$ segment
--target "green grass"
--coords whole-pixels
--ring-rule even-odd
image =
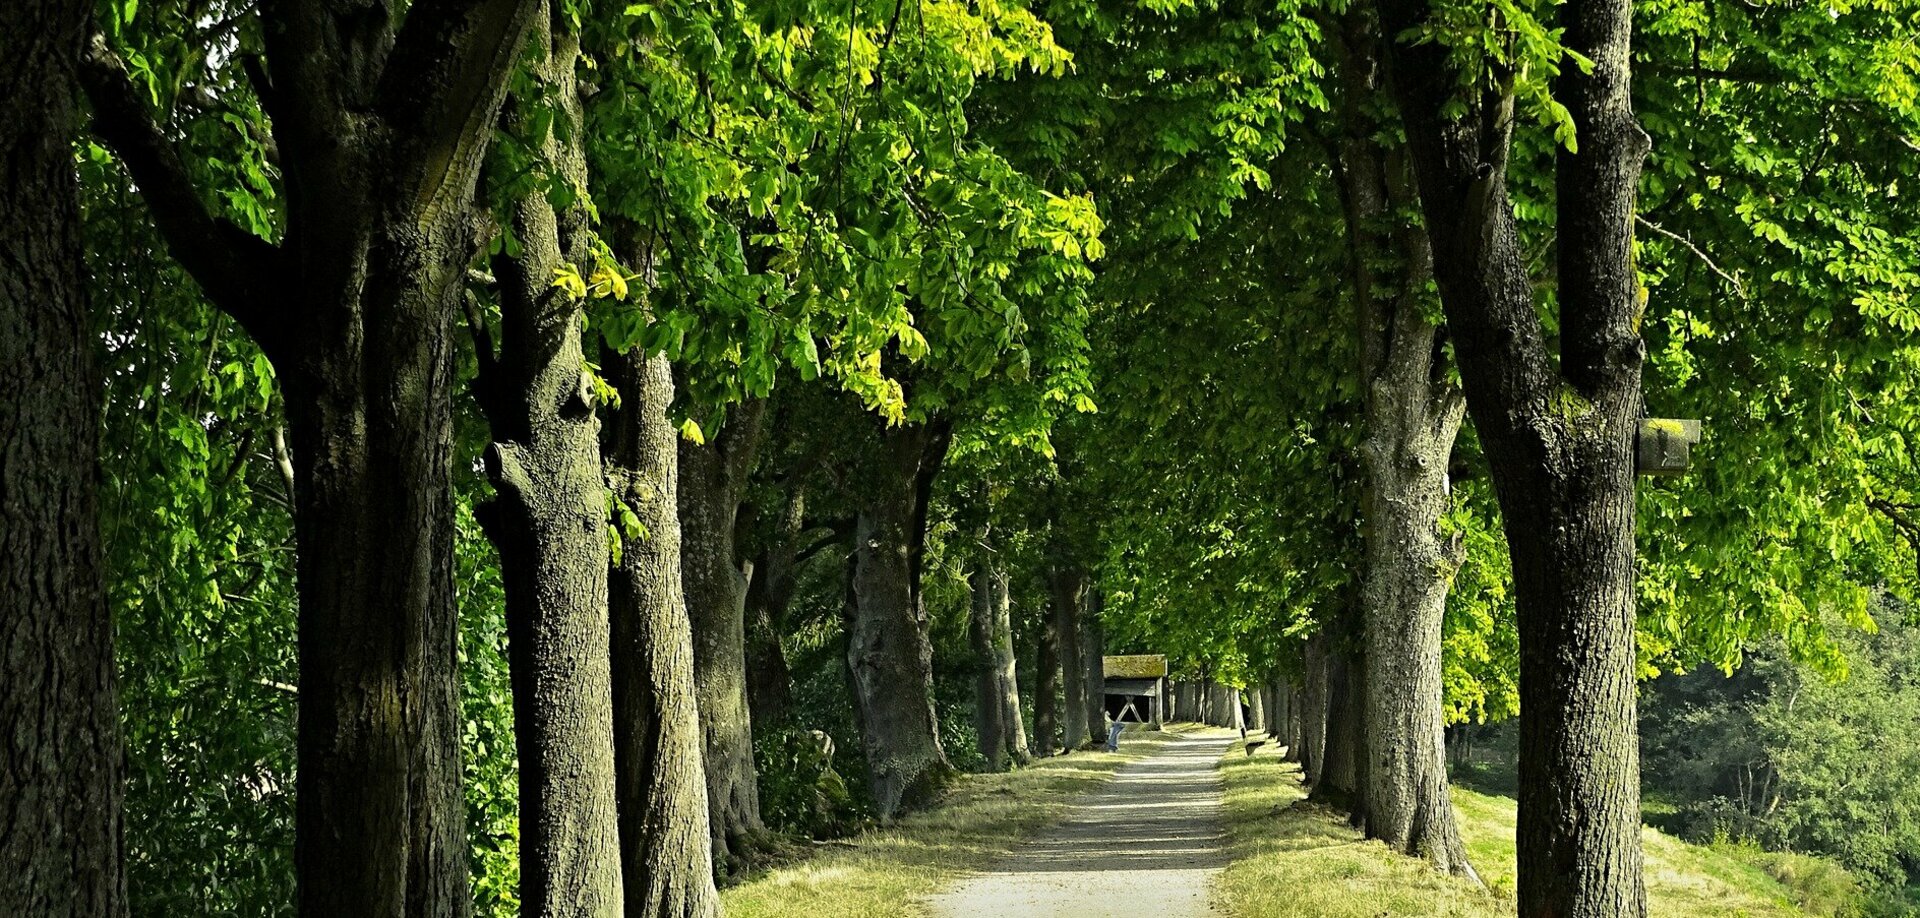
[[[721,892],[728,918],[770,918],[774,916],[834,916],[838,918],[899,918],[925,914],[923,900],[959,876],[982,867],[1062,817],[1078,796],[1106,782],[1121,765],[1149,754],[1164,743],[1164,734],[1129,730],[1120,753],[1084,752],[1043,760],[1030,767],[1003,774],[963,775],[938,806],[848,840],[812,846],[805,856]]]
[[[1224,759],[1225,803],[1233,860],[1215,892],[1229,914],[1243,918],[1380,918],[1384,916],[1459,916],[1463,918],[1504,918],[1515,913],[1514,800],[1455,787],[1454,798],[1472,862],[1488,889],[1434,873],[1418,861],[1391,853],[1382,843],[1366,840],[1347,825],[1344,815],[1305,802],[1297,766],[1282,762],[1277,750],[1265,749],[1250,759],[1238,743]],[[1841,868],[1815,859],[1688,844],[1650,828],[1642,831],[1650,914],[1656,918],[1777,918],[1804,915],[1848,915],[1859,907],[1858,893]]]

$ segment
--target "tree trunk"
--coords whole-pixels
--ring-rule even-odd
[[[1042,757],[1053,756],[1059,749],[1058,705],[1062,689],[1060,675],[1057,616],[1044,614],[1037,652],[1034,698],[1036,754]]]
[[[1435,242],[1435,271],[1476,429],[1484,446],[1512,557],[1521,660],[1521,720],[1518,889],[1519,913],[1584,918],[1644,915],[1635,725],[1634,436],[1641,405],[1640,287],[1631,256],[1634,195],[1649,141],[1630,108],[1630,3],[1626,0],[1575,0],[1561,9],[1565,44],[1593,62],[1593,70],[1565,67],[1554,90],[1577,129],[1578,152],[1559,150],[1556,183],[1559,360],[1548,353],[1504,180],[1514,100],[1495,94],[1457,106],[1445,47],[1393,43],[1391,59],[1428,227]],[[1382,34],[1399,36],[1424,25],[1431,9],[1418,0],[1381,0]]]
[[[679,494],[684,588],[693,634],[696,691],[701,723],[715,862],[724,872],[733,873],[766,830],[761,820],[747,691],[745,613],[748,579],[737,562],[734,525],[760,434],[765,402],[756,400],[737,407],[735,415],[706,445],[681,440]]]
[[[1366,555],[1362,596],[1368,691],[1364,717],[1370,748],[1364,817],[1369,833],[1400,853],[1424,857],[1442,872],[1471,875],[1448,792],[1441,737],[1444,724],[1441,643],[1446,596],[1461,557],[1458,540],[1443,540],[1438,528],[1448,500],[1447,467],[1465,408],[1459,392],[1447,380],[1448,367],[1422,297],[1432,274],[1432,252],[1423,230],[1392,218],[1392,212],[1414,205],[1404,158],[1380,145],[1381,126],[1372,113],[1381,93],[1376,32],[1366,11],[1356,8],[1342,15],[1337,68],[1342,88],[1339,175],[1347,228],[1352,289],[1360,333],[1360,367],[1366,426],[1362,449],[1368,472],[1363,491]],[[1381,276],[1381,264],[1397,265],[1401,276]]]
[[[1244,728],[1251,733],[1265,733],[1268,729],[1266,697],[1265,686],[1255,685],[1245,690],[1248,703],[1248,714]]]
[[[122,853],[124,761],[119,730],[112,625],[104,589],[97,492],[102,381],[88,301],[73,146],[77,124],[75,70],[92,6],[71,0],[18,0],[0,6],[0,60],[6,61],[8,90],[0,100],[0,288],[0,749],[0,914],[54,918],[127,915],[126,875]]]
[[[661,355],[603,353],[601,364],[620,395],[620,406],[610,412],[602,448],[615,496],[634,512],[646,534],[622,538],[620,556],[611,569],[610,588],[619,836],[627,918],[717,918],[720,904],[714,883],[707,791],[695,688],[691,627],[683,595],[678,495],[678,434],[666,413],[674,391],[669,361]]]
[[[979,562],[969,576],[971,599],[969,625],[969,642],[976,685],[975,722],[979,750],[990,771],[998,772],[1007,769],[1009,754],[1006,745],[1006,728],[1002,721],[1004,689],[996,644],[996,628],[994,574],[986,562]]]
[[[1000,719],[1003,735],[1003,746],[1014,765],[1026,765],[1032,760],[1032,752],[1027,739],[1018,686],[1016,657],[1013,639],[1009,579],[1005,570],[996,568],[992,582],[994,613],[994,650],[999,676],[1001,714]]]
[[[781,644],[782,629],[795,586],[806,507],[805,488],[793,485],[767,544],[754,560],[747,596],[746,642],[749,711],[752,722],[763,729],[778,727],[786,722],[792,705],[792,675]]]
[[[1303,681],[1301,691],[1301,762],[1305,783],[1311,788],[1322,782],[1329,722],[1327,666],[1327,637],[1317,633],[1306,642],[1303,660]]]
[[[1086,585],[1085,576],[1073,568],[1056,568],[1051,578],[1059,658],[1061,662],[1063,695],[1062,744],[1066,752],[1085,748],[1090,742],[1088,719],[1086,672],[1082,647],[1083,632],[1080,620]]]
[[[511,229],[521,244],[520,257],[494,260],[500,286],[501,346],[497,357],[484,334],[476,343],[481,369],[475,385],[492,437],[485,464],[496,495],[475,513],[501,557],[519,765],[520,889],[523,915],[557,918],[618,917],[622,910],[614,763],[606,489],[581,337],[585,302],[551,283],[557,268],[587,259],[592,240],[583,201],[557,213],[545,197],[531,194],[514,206]],[[538,68],[550,102],[569,127],[546,137],[543,153],[565,180],[584,185],[583,123],[573,75],[579,47],[565,25],[540,22],[533,39],[548,50]],[[509,132],[526,135],[525,100],[518,100],[505,119]]]
[[[1083,591],[1082,624],[1082,650],[1084,657],[1084,699],[1090,742],[1098,748],[1106,743],[1106,709],[1104,667],[1104,632],[1101,617],[1103,598],[1098,588],[1089,583]]]
[[[296,874],[301,915],[442,918],[471,911],[460,762],[456,616],[453,599],[450,474],[455,347],[448,331],[475,248],[471,218],[475,181],[529,27],[546,8],[542,0],[415,3],[404,16],[334,15],[324,4],[271,0],[261,10],[270,89],[262,92],[284,176],[285,233],[271,244],[210,213],[174,143],[103,40],[96,40],[84,71],[99,134],[126,163],[171,251],[217,305],[241,323],[272,361],[286,397],[296,481],[294,511],[300,593]]]
[[[919,587],[920,566],[925,537],[926,505],[933,478],[944,456],[951,432],[920,422],[891,428],[881,435],[880,465],[862,498],[856,525],[852,591],[854,614],[849,639],[848,658],[876,804],[882,817],[889,819],[929,802],[954,774],[940,743],[933,703],[932,652]]]

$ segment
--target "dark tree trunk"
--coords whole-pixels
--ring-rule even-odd
[[[602,352],[602,366],[620,395],[620,406],[610,412],[602,450],[615,496],[637,515],[646,535],[625,539],[610,577],[616,777],[621,858],[627,918],[716,918],[720,903],[714,884],[706,783],[696,696],[691,629],[683,594],[678,500],[678,435],[666,412],[675,391],[666,357]]]
[[[1101,617],[1103,598],[1097,587],[1090,582],[1083,591],[1083,602],[1081,618],[1085,705],[1089,741],[1096,746],[1103,746],[1106,740],[1104,658],[1104,632]]]
[[[1448,501],[1447,469],[1465,401],[1447,379],[1448,365],[1422,296],[1432,275],[1432,254],[1424,231],[1392,215],[1415,204],[1407,166],[1398,150],[1384,149],[1377,139],[1385,133],[1373,113],[1381,93],[1376,30],[1367,11],[1354,7],[1341,17],[1337,70],[1342,88],[1339,175],[1347,228],[1353,293],[1360,332],[1360,368],[1366,425],[1362,449],[1368,471],[1363,494],[1367,562],[1361,599],[1369,691],[1364,716],[1369,749],[1365,808],[1357,808],[1370,834],[1400,853],[1423,857],[1443,872],[1472,875],[1450,800],[1441,737],[1444,728],[1441,633],[1448,588],[1462,558],[1458,540],[1443,539],[1438,527]],[[1382,264],[1398,265],[1399,275],[1382,274]]]
[[[1635,693],[1634,433],[1640,410],[1639,284],[1632,261],[1632,225],[1637,176],[1649,145],[1630,108],[1630,3],[1626,0],[1575,0],[1561,9],[1565,44],[1593,61],[1593,70],[1565,67],[1555,91],[1577,128],[1578,152],[1559,151],[1556,182],[1559,332],[1559,364],[1549,355],[1504,183],[1514,100],[1492,93],[1456,107],[1446,50],[1438,45],[1392,44],[1391,62],[1428,227],[1435,242],[1435,270],[1476,430],[1484,445],[1512,556],[1521,659],[1521,718],[1518,903],[1520,915],[1562,918],[1636,918],[1646,912],[1640,847]],[[1402,35],[1423,25],[1431,10],[1418,0],[1380,0],[1384,35]]]
[[[1085,575],[1073,568],[1056,568],[1051,577],[1056,636],[1062,673],[1063,703],[1062,711],[1063,747],[1067,752],[1084,748],[1091,742],[1088,722],[1087,683],[1082,644],[1083,632],[1080,620],[1087,582]]]
[[[1009,763],[1003,705],[1004,687],[996,647],[995,574],[986,562],[977,563],[969,578],[970,595],[969,644],[972,658],[970,662],[975,678],[975,724],[979,750],[990,771],[1004,771]]]
[[[1327,666],[1327,638],[1322,634],[1316,634],[1305,644],[1302,687],[1300,691],[1301,709],[1301,762],[1305,783],[1310,787],[1316,787],[1322,780],[1329,723]]]
[[[1249,733],[1265,733],[1268,728],[1266,698],[1266,692],[1263,686],[1256,685],[1244,690],[1248,703],[1248,714],[1244,726]]]
[[[0,764],[0,914],[54,918],[126,915],[128,907],[122,841],[123,754],[119,732],[112,624],[104,592],[98,502],[101,376],[88,301],[73,143],[77,127],[75,67],[82,53],[91,4],[70,0],[19,0],[0,6],[0,58],[7,69],[0,103],[0,363]]]
[[[780,641],[787,610],[795,589],[801,539],[805,526],[806,499],[804,487],[793,485],[765,547],[754,559],[747,597],[746,645],[749,708],[752,722],[764,730],[785,724],[792,706],[792,675]]]
[[[733,873],[766,831],[760,815],[747,686],[745,616],[748,579],[737,560],[734,526],[760,436],[765,402],[756,399],[738,407],[717,436],[705,444],[680,441],[679,504],[684,585],[694,641],[695,681],[701,722],[715,864]]]
[[[1043,757],[1052,756],[1059,750],[1059,700],[1062,689],[1060,675],[1057,616],[1044,614],[1037,651],[1034,697],[1036,754]]]
[[[954,774],[939,740],[933,701],[932,653],[919,586],[920,565],[925,536],[927,502],[933,479],[944,457],[951,431],[921,422],[891,428],[882,433],[878,467],[862,498],[856,525],[852,590],[853,608],[848,655],[874,796],[883,819],[927,804]]]
[[[477,174],[529,26],[545,8],[541,0],[421,0],[403,16],[345,14],[312,0],[268,0],[261,8],[270,80],[259,89],[280,154],[286,222],[283,241],[273,245],[210,213],[171,140],[104,41],[96,41],[85,70],[99,134],[126,163],[171,251],[217,305],[238,320],[271,358],[286,395],[296,482],[294,508],[300,602],[296,876],[302,915],[437,918],[470,912],[460,763],[456,619],[451,578],[453,511],[450,497],[454,345],[448,332],[475,247],[471,208]]]
[[[480,371],[475,387],[493,438],[484,463],[497,495],[476,513],[501,558],[519,763],[520,892],[524,916],[617,918],[623,911],[615,794],[606,489],[581,337],[585,302],[551,283],[557,267],[585,262],[592,249],[584,203],[557,212],[544,196],[530,195],[514,207],[511,223],[522,254],[495,259],[502,320],[498,355],[475,318]],[[538,66],[551,103],[569,127],[546,137],[543,153],[566,181],[584,185],[583,123],[573,75],[579,48],[565,25],[543,21],[535,26],[535,40],[548,51]],[[507,130],[528,134],[522,99],[508,110]]]

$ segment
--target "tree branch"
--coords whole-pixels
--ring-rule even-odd
[[[1736,276],[1721,268],[1718,264],[1690,239],[1666,229],[1643,216],[1636,215],[1635,219],[1637,223],[1684,246],[1712,271],[1727,282],[1741,300],[1746,300],[1747,296],[1744,286]]]
[[[267,278],[276,273],[280,249],[208,209],[179,154],[148,109],[120,58],[108,47],[103,36],[95,34],[80,67],[81,80],[92,103],[95,131],[127,167],[173,257],[192,275],[216,306],[237,320],[273,359],[280,360],[284,336],[279,318],[264,309]]]

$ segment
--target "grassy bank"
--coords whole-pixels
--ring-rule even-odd
[[[1453,916],[1457,918],[1505,918],[1515,912],[1514,800],[1456,788],[1454,796],[1472,861],[1489,888],[1483,891],[1466,882],[1434,874],[1417,861],[1390,853],[1382,843],[1367,841],[1347,825],[1344,815],[1305,802],[1297,766],[1281,762],[1276,750],[1265,749],[1250,759],[1237,744],[1222,764],[1227,786],[1225,804],[1234,861],[1221,878],[1218,893],[1229,914],[1242,918],[1378,918],[1382,916]],[[1839,868],[1809,859],[1688,844],[1649,828],[1643,832],[1650,914],[1664,918],[1781,918],[1788,916],[1849,914],[1858,904],[1851,881]]]
[[[1031,767],[1004,774],[964,775],[937,807],[845,841],[814,846],[806,856],[722,892],[728,918],[772,918],[776,916],[835,916],[839,918],[897,918],[923,914],[920,901],[957,877],[986,865],[1041,829],[1059,820],[1077,797],[1107,781],[1120,766],[1151,753],[1164,742],[1164,734],[1129,731],[1119,753],[1084,752],[1040,761]]]

